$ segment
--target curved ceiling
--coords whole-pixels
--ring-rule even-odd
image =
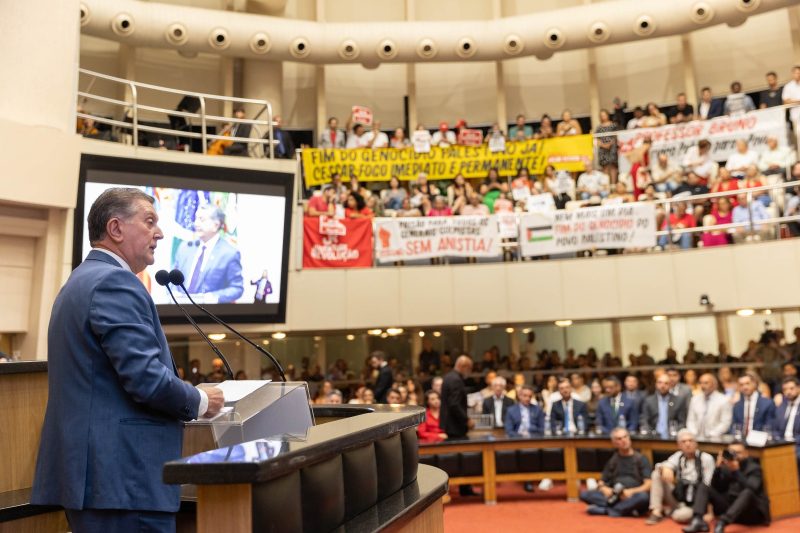
[[[559,51],[682,34],[717,24],[740,25],[751,15],[800,4],[800,0],[620,0],[484,21],[430,22],[423,21],[389,22],[327,23],[131,0],[81,0],[82,33],[144,47],[174,49],[186,54],[205,52],[235,57],[256,58],[274,61],[297,61],[317,64],[358,63],[371,67],[390,62],[435,62],[499,60],[532,55],[544,60]]]

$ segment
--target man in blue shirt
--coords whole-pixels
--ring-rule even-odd
[[[525,385],[520,389],[518,396],[518,403],[508,408],[505,421],[505,428],[506,434],[510,437],[527,437],[531,435],[542,434],[544,431],[544,412],[536,405],[531,403],[532,398],[534,393],[532,387]]]
[[[747,194],[738,194],[737,199],[738,205],[732,210],[732,223],[747,223],[747,226],[738,227],[733,230],[733,238],[735,243],[756,240],[766,240],[771,238],[773,231],[771,226],[758,223],[771,217],[770,216],[763,204],[758,201],[748,202]],[[750,223],[752,215],[752,232]]]

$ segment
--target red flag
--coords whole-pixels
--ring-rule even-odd
[[[304,222],[303,268],[332,268],[371,267],[373,262],[372,245],[373,232],[372,220],[368,218],[356,219],[340,219],[322,216],[324,217],[305,217]]]

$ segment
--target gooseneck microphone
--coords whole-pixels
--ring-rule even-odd
[[[227,359],[222,353],[216,345],[212,342],[182,305],[176,299],[169,286],[170,280],[170,274],[165,270],[160,270],[156,273],[155,278],[156,282],[160,285],[166,287],[170,295],[174,302],[201,336],[208,344],[212,350],[223,362],[230,379],[234,379],[234,375]]]
[[[269,352],[240,333],[235,329],[199,304],[195,302],[184,285],[185,277],[183,273],[178,269],[174,269],[168,273],[169,283],[173,284],[181,287],[191,303],[218,324],[226,328],[242,340],[250,345],[269,359],[277,370],[283,382],[287,381],[283,368],[275,357]]]

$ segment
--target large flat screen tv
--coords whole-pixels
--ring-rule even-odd
[[[288,259],[294,174],[89,155],[84,155],[81,162],[80,181],[74,228],[74,266],[78,265],[90,251],[86,219],[92,204],[102,192],[111,187],[135,187],[154,197],[160,227],[165,237],[157,245],[154,264],[138,275],[152,296],[163,323],[177,323],[185,320],[164,287],[155,282],[155,273],[160,270],[180,269],[185,277],[185,284],[196,301],[225,320],[234,322],[285,323]],[[179,287],[172,291],[198,321],[208,322],[200,311],[191,306]]]

